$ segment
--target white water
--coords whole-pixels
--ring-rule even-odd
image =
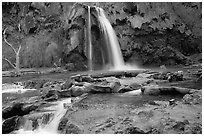
[[[112,66],[110,70],[134,70],[138,68],[134,66],[135,67],[125,64],[120,47],[118,41],[117,37],[114,30],[109,21],[106,17],[103,9],[96,7],[96,9],[98,13],[98,17],[101,27],[102,31],[103,31],[105,38],[105,39],[109,45],[107,45],[108,47],[109,52],[108,53],[110,57],[109,58],[113,66]]]
[[[112,57],[113,63],[113,69],[120,69],[122,68],[120,67],[125,65],[122,54],[115,32],[112,27],[109,21],[106,17],[104,13],[103,9],[97,7],[99,17],[98,15],[98,17],[101,27],[102,28],[105,35],[105,39],[108,41],[110,48],[112,54],[108,54],[112,56],[111,59]]]
[[[64,103],[71,103],[71,98],[67,98],[69,99],[63,99],[65,100],[57,101],[55,104],[57,105],[50,107],[52,108],[48,107],[47,110],[56,110],[55,114],[53,118],[53,120],[51,120],[48,124],[44,126],[40,126],[39,128],[33,131],[31,130],[26,130],[26,126],[25,125],[24,129],[21,129],[16,132],[18,134],[56,134],[59,132],[57,131],[60,120],[66,113],[67,109],[64,108]]]
[[[37,90],[35,89],[24,89],[24,86],[19,83],[20,84],[10,84],[4,83],[6,84],[2,84],[2,93],[23,93],[27,91],[33,90]]]
[[[91,33],[91,17],[90,10],[90,6],[88,6],[88,38],[89,52],[89,57],[88,55],[89,59],[89,70],[93,70],[93,63],[92,65],[93,58],[93,54],[92,56],[93,52],[92,48]]]

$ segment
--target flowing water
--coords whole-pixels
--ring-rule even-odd
[[[23,85],[19,84],[8,84],[4,83],[6,84],[2,84],[2,93],[24,93],[28,91],[34,90],[34,91],[37,89],[25,89]]]
[[[90,6],[88,6],[88,41],[89,55],[88,53],[89,61],[89,70],[91,70],[92,72],[93,68],[93,63],[92,65],[93,59],[93,52],[91,38],[91,17],[90,10]]]
[[[67,98],[69,99],[60,100],[55,103],[57,105],[50,107],[49,107],[44,110],[56,110],[54,115],[53,120],[49,121],[51,122],[44,126],[39,126],[39,128],[33,131],[31,130],[27,130],[28,126],[26,126],[26,123],[24,127],[24,128],[17,131],[16,133],[19,134],[57,134],[58,132],[58,125],[60,121],[60,120],[65,114],[67,110],[67,109],[64,108],[64,103],[71,103],[71,98]]]
[[[123,59],[122,53],[114,30],[109,21],[106,17],[103,9],[96,7],[97,12],[98,14],[98,18],[105,41],[107,47],[108,55],[102,57],[108,57],[109,61],[110,62],[112,66],[111,70],[130,70],[137,69],[137,67],[133,67],[126,65]],[[25,123],[25,127],[21,129],[16,132],[16,133],[21,134],[45,134],[43,133],[50,134],[57,134],[58,132],[58,125],[60,121],[60,120],[65,114],[67,110],[64,107],[64,103],[71,103],[71,98],[67,98],[69,99],[60,100],[54,103],[56,105],[43,109],[46,110],[55,110],[53,120],[50,121],[47,125],[43,126],[42,125],[37,128],[37,129],[32,131],[32,127],[30,122]],[[93,52],[91,38],[91,19],[90,8],[88,5],[88,35],[89,61],[89,69],[93,71],[93,61],[92,63],[93,57]],[[17,92],[18,89],[11,90],[11,88],[8,89],[4,91],[7,92]],[[20,88],[21,90],[24,88]]]
[[[96,7],[97,12],[98,14],[98,18],[101,30],[105,40],[105,43],[107,47],[108,55],[103,57],[107,57],[108,56],[108,59],[111,64],[112,65],[111,70],[130,70],[137,69],[137,67],[133,67],[129,65],[125,64],[120,47],[118,41],[117,37],[114,30],[109,21],[106,17],[103,9],[98,7]]]

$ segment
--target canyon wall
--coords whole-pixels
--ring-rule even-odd
[[[87,7],[84,5],[97,6],[102,7],[116,32],[125,61],[131,63],[136,63],[139,65],[179,65],[177,64],[186,65],[193,64],[195,60],[201,61],[201,57],[196,57],[199,59],[192,58],[193,55],[202,53],[202,3],[145,3],[128,2],[108,3],[62,3],[58,2],[52,3],[35,2],[31,3],[3,3],[2,4],[2,26],[3,30],[7,27],[6,39],[17,48],[20,43],[22,47],[20,58],[22,68],[44,67],[63,66],[68,67],[72,70],[87,70],[87,64]],[[101,45],[99,33],[100,29],[97,24],[97,15],[93,8],[91,9],[92,25],[91,29],[92,33],[92,43],[94,47],[95,56],[94,62],[96,63],[101,59],[97,52]],[[2,38],[2,55],[14,62],[15,62],[15,55]],[[7,70],[12,67],[5,61],[3,61],[3,70]]]

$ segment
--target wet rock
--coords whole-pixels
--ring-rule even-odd
[[[70,88],[71,92],[71,95],[75,97],[78,96],[79,96],[85,93],[89,92],[89,90],[84,86],[78,86],[74,85]]]
[[[174,105],[175,103],[175,99],[171,99],[170,101],[169,99],[169,105]]]
[[[123,86],[119,88],[121,89],[118,90],[118,93],[123,93],[128,92],[133,90],[131,87],[127,86]]]
[[[105,82],[94,83],[89,85],[88,88],[89,89],[91,93],[117,93],[119,91],[120,87],[120,85],[121,85],[119,81],[110,82],[104,81]]]
[[[158,95],[160,93],[159,86],[155,85],[149,85],[151,86],[146,86],[142,87],[141,92],[142,90],[143,94],[154,95]]]
[[[167,80],[170,74],[171,73],[157,73],[152,76],[154,79],[164,80]]]
[[[68,89],[73,85],[73,82],[71,80],[66,80],[68,81],[64,81],[66,82],[61,85],[61,90]]]
[[[47,80],[41,80],[37,79],[39,80],[35,79],[37,80],[30,80],[23,82],[23,84],[25,88],[33,88],[37,89],[42,88],[45,83],[49,81]]]
[[[58,90],[53,89],[51,90],[50,90],[45,94],[42,96],[42,100],[43,99],[46,101],[53,101],[58,100],[58,99],[60,95],[60,92],[59,94]]]
[[[30,114],[26,115],[19,119],[18,123],[18,127],[21,128],[22,128],[27,131],[33,131],[39,128],[40,126],[43,127],[49,123],[53,118],[54,114],[50,112],[51,113],[47,112],[37,112],[39,113]]]
[[[58,90],[60,90],[63,83],[62,81],[50,81],[46,82],[43,86],[43,88],[50,88]]]
[[[142,73],[141,73],[137,75],[137,77],[144,78],[151,78],[152,76],[152,74]]]
[[[142,71],[125,71],[124,76],[127,77],[135,77]]]
[[[78,82],[82,82],[82,75],[73,75],[75,76],[71,76],[71,80]]]
[[[77,82],[86,82],[90,83],[95,82],[99,82],[103,80],[101,79],[99,79],[95,77],[92,75],[74,75],[76,76],[72,76],[71,79]]]
[[[10,117],[18,115],[19,116],[25,115],[25,113],[23,113],[23,109],[22,111],[24,103],[14,103],[14,104],[10,106],[3,109],[2,113],[2,117],[5,119],[10,118]]]
[[[67,123],[68,121],[68,119],[66,118],[62,118],[60,122],[58,127],[58,131],[60,131],[60,133],[66,133],[64,131]]]
[[[33,103],[31,104],[27,104],[23,106],[22,110],[24,113],[25,114],[31,113],[30,112],[35,110],[39,107],[40,103]]]
[[[2,127],[2,133],[5,134],[11,133],[12,131],[16,130],[18,125],[17,126],[19,118],[18,116],[14,116],[12,117],[7,119],[3,122]]]
[[[2,117],[5,119],[9,118],[16,115],[21,114],[22,108],[24,104],[22,103],[17,103],[12,105],[8,107],[7,107],[2,110]]]
[[[60,95],[60,98],[64,98],[71,97],[72,96],[71,89],[64,89],[66,90],[62,90],[58,91]]]
[[[10,118],[10,117],[18,115],[18,116],[22,116],[28,114],[32,111],[37,109],[39,106],[39,104],[38,103],[30,104],[19,103],[15,103],[7,107],[2,110],[2,117],[5,119]]]
[[[141,85],[135,82],[135,83],[130,84],[129,87],[134,90],[136,90],[141,89]]]
[[[95,82],[94,78],[93,78],[89,75],[85,76],[82,76],[82,82],[87,82],[92,83],[90,82]]]
[[[106,72],[93,74],[90,76],[94,78],[98,78],[111,77],[120,77],[124,76],[125,72],[123,71],[113,71],[109,72]]]
[[[118,77],[116,78],[127,77],[134,77],[138,75],[138,74],[142,72],[142,70],[130,70],[128,71],[109,71],[101,73],[96,73],[91,75],[91,77],[96,78],[113,77]]]
[[[154,85],[151,85],[147,86],[142,87],[142,89],[141,89],[143,93],[143,94],[154,95],[162,94],[165,95],[169,94],[170,95],[182,94],[186,94],[190,92],[191,90],[192,89],[177,87],[165,86],[161,87],[163,86]]]
[[[145,134],[145,132],[139,128],[137,127],[129,127],[127,128],[126,128],[124,132],[126,133],[124,134]]]
[[[168,80],[170,82],[181,81],[185,80],[183,78],[183,71],[178,71],[173,73],[171,72],[165,72],[157,73],[152,76],[154,79],[164,80]]]

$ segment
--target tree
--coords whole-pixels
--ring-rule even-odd
[[[20,76],[20,55],[21,47],[22,47],[20,43],[19,46],[17,49],[15,48],[14,47],[11,43],[8,42],[6,38],[7,38],[6,32],[8,28],[7,26],[4,30],[3,35],[4,40],[5,42],[13,51],[14,52],[16,61],[14,65],[9,59],[8,60],[5,56],[1,57],[10,64],[15,70],[18,76],[19,74]],[[19,23],[18,27],[19,33],[21,30],[20,25]]]

